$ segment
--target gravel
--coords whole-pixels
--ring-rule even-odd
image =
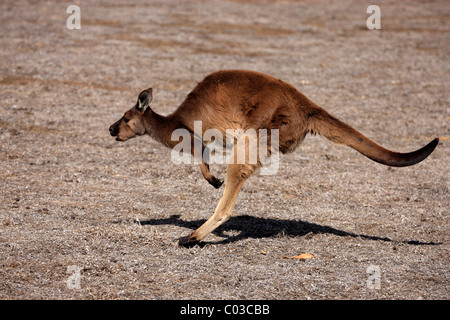
[[[81,30],[67,30],[67,3],[58,1],[1,1],[0,6],[0,164],[0,299],[442,299],[449,299],[449,108],[449,1],[380,1],[382,30],[368,30],[366,9],[369,3],[358,1],[217,1],[100,1],[77,1],[81,9]],[[110,137],[107,128],[135,103],[139,91],[153,86],[155,111],[165,115],[175,110],[192,88],[208,74],[220,69],[248,69],[267,73],[291,83],[317,104],[387,148],[403,152],[415,150],[438,136],[442,140],[432,155],[417,166],[396,169],[376,164],[349,148],[335,145],[318,136],[309,136],[295,152],[281,157],[281,166],[276,176],[252,176],[239,195],[234,217],[207,238],[204,245],[188,249],[178,246],[177,239],[195,230],[212,214],[224,188],[215,191],[204,179],[196,166],[172,164],[169,150],[146,136],[120,144]],[[225,167],[215,165],[210,170],[224,179]],[[315,256],[309,259],[287,259],[305,253]]]

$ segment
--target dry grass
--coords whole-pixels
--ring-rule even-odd
[[[67,5],[58,1],[1,1],[0,8],[1,47],[0,64],[0,299],[449,299],[448,167],[449,37],[448,1],[414,2],[381,1],[383,31],[368,31],[365,26],[367,4],[360,1],[319,2],[263,1],[246,2],[140,1],[127,2],[81,1],[82,30],[66,30]],[[401,151],[416,149],[438,135],[444,138],[431,157],[415,167],[394,169],[375,164],[352,150],[332,144],[319,137],[309,137],[295,153],[283,157],[278,176],[253,176],[240,194],[234,218],[206,239],[206,246],[187,249],[178,247],[176,239],[191,232],[210,216],[222,194],[203,180],[197,167],[172,165],[169,151],[147,137],[119,144],[108,135],[108,126],[135,102],[138,92],[151,85],[155,89],[154,109],[164,115],[172,112],[199,80],[212,71],[228,68],[251,69],[271,74],[295,85],[311,99],[384,146]],[[381,268],[381,289],[369,289],[367,268],[372,265]],[[80,289],[68,289],[68,266],[80,267]],[[306,252],[315,256],[309,260],[282,259]],[[224,178],[224,167],[216,166],[211,169]]]

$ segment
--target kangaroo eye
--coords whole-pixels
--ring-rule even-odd
[[[131,119],[125,118],[123,119],[125,123],[128,123],[130,120]]]

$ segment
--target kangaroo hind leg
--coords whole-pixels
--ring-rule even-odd
[[[188,247],[196,245],[200,242],[215,229],[227,221],[231,217],[234,206],[239,193],[244,183],[249,176],[255,172],[259,165],[239,164],[230,164],[227,168],[227,174],[225,187],[223,195],[218,204],[213,215],[200,227],[190,235],[179,240],[179,244]]]

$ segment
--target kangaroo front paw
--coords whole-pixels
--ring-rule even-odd
[[[217,189],[221,187],[224,181],[222,180],[224,179],[219,179],[214,176],[213,176],[211,180],[212,181],[209,181],[211,185],[215,187]]]
[[[187,236],[186,236],[179,239],[179,245],[188,248],[195,247],[193,246],[198,245],[200,244],[200,240],[199,242],[195,237]]]

